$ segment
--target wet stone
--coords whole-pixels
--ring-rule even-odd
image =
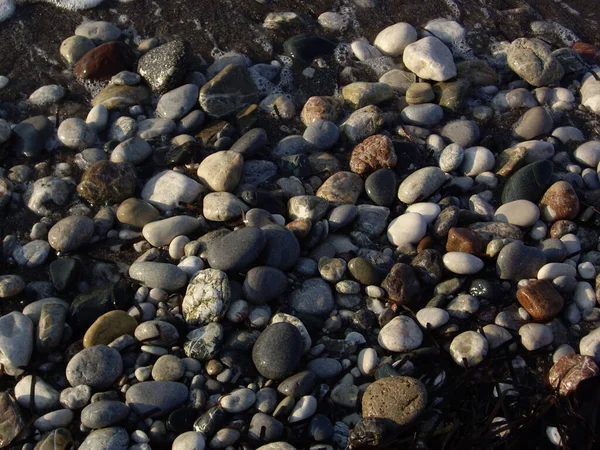
[[[280,380],[291,374],[295,369],[301,357],[301,335],[297,328],[288,323],[282,322],[268,326],[261,334],[252,350],[252,359],[256,367],[261,374],[267,378],[271,379]]]
[[[135,190],[136,184],[136,176],[134,168],[128,164],[111,162],[112,161],[98,161],[90,166],[83,174],[80,183],[77,187],[77,191],[81,196],[92,204],[99,205],[106,203],[118,203],[132,196]]]

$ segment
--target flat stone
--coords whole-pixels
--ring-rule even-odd
[[[55,84],[53,85],[49,85],[43,86],[39,88],[30,95],[29,100],[32,104],[39,106],[44,106],[59,102],[65,96],[65,91],[63,87]]]
[[[425,236],[427,228],[427,223],[423,217],[417,213],[412,213],[408,212],[392,220],[388,226],[387,237],[390,243],[398,246],[409,243],[410,244],[416,244]]]
[[[144,105],[150,103],[150,91],[144,85],[130,86],[124,85],[110,84],[94,97],[91,102],[91,106],[96,106],[101,105],[105,106],[108,110],[121,109],[137,105]]]
[[[117,210],[117,220],[121,223],[136,228],[142,228],[149,223],[159,219],[160,215],[159,211],[149,203],[139,198],[132,197],[121,202]]]
[[[66,369],[66,376],[71,386],[76,386],[84,384],[99,389],[104,389],[112,385],[122,373],[123,369],[123,362],[121,356],[117,350],[103,345],[97,345],[97,346],[86,348],[77,353],[69,362]]]
[[[529,227],[536,223],[540,216],[540,210],[538,206],[528,200],[517,200],[503,204],[497,209],[494,216],[494,221],[509,223],[521,227]]]
[[[406,106],[401,113],[401,117],[404,122],[408,124],[426,127],[438,124],[443,118],[443,110],[439,105],[431,103],[424,103],[422,104],[415,104]]]
[[[153,221],[143,226],[142,233],[147,241],[155,247],[161,247],[170,244],[173,239],[178,236],[186,236],[192,234],[202,226],[203,222],[199,219],[189,216],[176,216],[165,219]]]
[[[84,55],[94,48],[95,48],[94,42],[86,37],[75,35],[76,36],[71,36],[62,41],[60,48],[60,54],[69,65],[73,65]]]
[[[232,270],[242,270],[250,265],[260,254],[266,244],[266,237],[260,228],[256,227],[245,227],[234,231],[212,243],[209,247],[208,256],[208,262],[212,268],[225,271]]]
[[[119,401],[105,400],[101,400],[92,403],[84,408],[81,412],[81,423],[86,427],[91,429],[106,428],[115,425],[125,420],[129,414],[130,410],[126,404]]]
[[[121,35],[121,31],[118,27],[111,23],[106,21],[87,21],[79,25],[75,30],[75,35],[84,37],[94,41],[94,42],[99,43],[114,41],[119,39]]]
[[[203,200],[203,215],[207,220],[220,222],[229,221],[241,217],[243,213],[247,212],[249,208],[245,203],[229,192],[214,192],[206,195]]]
[[[148,159],[152,154],[152,149],[146,141],[137,137],[133,137],[120,143],[112,152],[110,156],[110,161],[117,163],[129,163],[134,165],[138,165]]]
[[[523,325],[519,329],[519,335],[521,338],[522,345],[529,351],[534,351],[551,344],[554,339],[553,333],[551,328],[543,324],[531,323]]]
[[[187,400],[189,391],[185,384],[171,381],[149,381],[139,383],[132,386],[126,391],[126,402],[133,412],[143,416],[147,415],[154,418],[163,416],[167,414],[183,404]]]
[[[536,278],[538,272],[546,263],[546,259],[544,254],[541,250],[527,246],[520,242],[511,242],[502,248],[498,256],[496,266],[496,271],[501,279],[519,280],[529,278]]]
[[[526,111],[516,124],[514,130],[515,137],[525,140],[533,139],[537,137],[549,134],[552,130],[554,124],[551,116],[543,107],[537,106]]]
[[[384,55],[393,56],[393,57],[402,55],[406,47],[417,40],[417,33],[414,27],[408,23],[400,22],[385,28],[379,32],[374,41],[374,46],[381,51]]]
[[[7,392],[0,392],[0,423],[2,423],[2,427],[0,427],[0,445],[2,448],[8,446],[25,427],[25,420],[17,404]]]
[[[32,404],[38,413],[42,413],[54,410],[59,408],[59,392],[40,377],[35,377],[35,390],[32,389],[33,375],[27,375],[19,380],[14,389],[14,397],[22,408],[29,408]],[[33,400],[31,397],[33,394]]]
[[[372,135],[377,133],[384,124],[385,121],[381,110],[376,106],[372,105],[368,105],[353,112],[340,126],[340,131],[346,138],[352,142],[359,142]]]
[[[148,345],[168,348],[173,346],[179,339],[179,333],[176,327],[172,324],[163,320],[152,320],[144,322],[137,326],[134,332],[135,338],[143,344]]]
[[[410,377],[399,376],[397,377],[387,377],[380,379],[369,385],[362,398],[362,412],[364,417],[374,417],[388,419],[399,425],[406,425],[412,422],[422,413],[426,406],[428,397],[426,388],[420,380]]]
[[[382,83],[356,82],[347,85],[342,88],[342,96],[346,102],[356,109],[369,105],[375,105],[389,100],[394,97],[395,92],[393,88],[387,84]]]
[[[262,264],[278,268],[285,271],[289,270],[294,267],[300,256],[300,245],[294,233],[282,225],[276,224],[271,224],[260,227],[266,239],[266,243],[261,255],[260,260]]]
[[[95,133],[87,124],[84,120],[76,118],[68,118],[61,122],[57,131],[57,135],[59,140],[64,146],[77,149],[90,147],[96,138]]]
[[[436,167],[425,167],[414,172],[402,181],[398,190],[398,198],[403,202],[409,204],[426,199],[441,187],[446,182],[446,177],[443,171]]]
[[[194,106],[199,93],[199,87],[193,84],[185,84],[162,95],[159,100],[156,108],[157,114],[166,119],[177,120],[183,118]]]
[[[564,71],[560,63],[552,55],[550,47],[544,42],[538,39],[518,38],[513,41],[509,47],[507,53],[507,61],[510,68],[522,78],[530,84],[537,87],[543,86],[557,82],[563,77]]]
[[[317,191],[316,195],[325,199],[334,204],[355,204],[363,189],[363,183],[361,178],[357,175],[351,172],[338,172],[327,179]]]
[[[136,320],[125,311],[115,310],[104,314],[98,318],[86,332],[83,339],[83,343],[84,347],[92,347],[98,345],[107,345],[114,341],[115,339],[124,335],[133,335],[138,324]]]
[[[135,61],[135,56],[133,52],[126,43],[118,41],[113,41],[102,44],[90,50],[81,57],[73,67],[73,72],[75,76],[81,79],[98,80],[105,80],[120,72],[131,69]]]
[[[129,276],[152,289],[154,288],[163,289],[169,292],[177,291],[187,284],[187,276],[183,271],[173,264],[145,261],[142,262],[134,262],[129,269]]]
[[[247,272],[243,285],[243,289],[244,297],[251,303],[259,305],[267,303],[275,299],[279,296],[284,293],[287,288],[288,284],[287,278],[284,272],[278,268],[265,266],[259,266],[251,269]]]
[[[200,105],[205,112],[211,116],[219,118],[232,114],[251,104],[257,103],[259,99],[259,95],[258,90],[247,69],[242,66],[230,64],[201,88],[199,98]]]

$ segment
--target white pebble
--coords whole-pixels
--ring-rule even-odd
[[[591,262],[587,261],[588,262],[580,263],[577,267],[577,269],[580,276],[584,279],[592,279],[595,277],[596,273],[595,267]]]
[[[553,339],[553,334],[551,328],[543,324],[533,323],[523,325],[519,329],[519,334],[521,337],[521,341],[523,345],[527,350],[532,351],[542,348],[552,343]]]
[[[306,419],[314,415],[317,409],[317,401],[315,397],[308,395],[300,398],[294,407],[291,414],[288,419],[288,423],[293,423],[301,421]]]
[[[488,351],[488,343],[485,337],[474,331],[466,331],[454,337],[449,350],[452,357],[457,364],[464,367],[472,367],[477,365],[483,361],[487,355]]]
[[[450,271],[457,274],[464,275],[473,274],[478,272],[483,269],[484,265],[483,261],[479,258],[471,254],[464,252],[448,252],[443,257],[443,263],[445,268]]]

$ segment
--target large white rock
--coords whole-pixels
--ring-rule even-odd
[[[413,350],[417,348],[422,344],[423,338],[423,334],[421,330],[414,320],[407,316],[398,316],[393,319],[380,330],[378,337],[378,343],[385,349],[394,352],[404,352]]]
[[[553,337],[552,329],[547,325],[535,323],[529,323],[520,327],[518,332],[521,338],[521,343],[527,350],[532,351],[542,348],[552,343]]]
[[[496,210],[494,217],[494,221],[507,223],[521,227],[529,227],[536,223],[539,218],[540,214],[538,206],[532,202],[527,200],[516,200],[502,205]]]
[[[9,375],[16,376],[24,372],[20,367],[28,366],[33,349],[34,333],[34,325],[30,318],[20,312],[14,311],[0,318],[0,362],[4,367],[4,371]]]
[[[587,73],[583,78],[580,90],[582,101],[582,105],[588,108],[597,114],[600,114],[600,81],[595,78],[591,73]],[[600,76],[600,67],[593,70],[597,76]]]
[[[483,269],[484,265],[483,261],[476,256],[465,252],[448,252],[443,257],[443,263],[446,269],[454,273],[464,275],[476,273]]]
[[[401,55],[407,46],[417,40],[417,31],[413,26],[407,23],[400,22],[383,29],[377,36],[374,42],[375,47],[379,49],[384,55],[391,56],[397,56]]]
[[[437,38],[430,36],[421,39],[407,46],[404,50],[403,57],[403,61],[406,67],[421,78],[437,81],[445,81],[456,76],[457,72],[453,57],[451,52],[445,44]]]
[[[174,209],[180,202],[191,203],[195,201],[200,194],[202,189],[201,185],[195,181],[181,173],[170,170],[166,170],[152,177],[145,185],[140,196],[163,212]]]
[[[427,224],[426,220],[420,214],[412,212],[408,212],[391,221],[388,227],[387,236],[390,243],[398,246],[409,243],[414,244],[418,243],[426,234]]]

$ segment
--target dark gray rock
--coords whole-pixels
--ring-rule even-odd
[[[249,270],[243,284],[243,291],[245,299],[254,304],[259,305],[267,303],[284,293],[288,285],[287,278],[284,272],[278,268],[266,266],[259,266]]]
[[[260,128],[255,128],[248,131],[237,140],[229,150],[242,154],[245,158],[253,155],[265,146],[268,141],[267,135],[265,130]]]
[[[129,414],[130,409],[127,405],[119,401],[102,400],[92,403],[84,408],[81,413],[81,422],[85,427],[93,429],[110,427],[117,424],[125,419]]]
[[[102,345],[96,346],[84,349],[75,355],[68,363],[66,369],[66,376],[69,382],[72,386],[76,386],[85,384],[98,389],[104,389],[110,386],[123,373],[123,362],[120,353],[113,348]]]
[[[397,192],[397,179],[393,170],[389,169],[379,169],[367,177],[365,184],[365,190],[369,198],[378,205],[383,206],[389,206],[395,200]]]
[[[313,278],[305,281],[300,288],[294,290],[290,296],[289,302],[291,307],[298,312],[318,316],[324,316],[333,310],[334,306],[334,299],[329,284],[321,278]]]
[[[503,247],[498,256],[496,266],[496,272],[501,279],[518,281],[517,280],[529,278],[537,278],[537,273],[542,266],[546,263],[546,258],[542,250],[524,245],[522,242],[512,242]]]
[[[208,262],[212,268],[225,271],[232,270],[242,270],[248,267],[257,259],[267,242],[265,234],[259,227],[245,227],[232,232],[214,242],[209,246],[208,255]]]
[[[510,177],[504,187],[501,200],[503,204],[511,202],[515,200],[524,199],[537,203],[541,198],[546,189],[549,187],[552,181],[553,167],[552,162],[548,160],[541,160],[528,165],[520,169]]]
[[[284,427],[280,421],[264,413],[258,412],[252,418],[248,431],[248,438],[257,441],[272,442],[278,440],[283,435]]]
[[[171,381],[150,381],[138,383],[132,386],[126,391],[126,402],[133,412],[141,416],[159,417],[164,416],[183,404],[187,400],[188,394],[188,389],[185,384]]]
[[[302,353],[302,336],[295,326],[285,322],[280,322],[268,326],[261,334],[254,345],[252,352],[252,359],[256,367],[260,374],[269,379],[280,380],[291,374],[296,368],[300,360]]]
[[[26,119],[19,123],[13,130],[13,134],[12,150],[19,156],[33,157],[38,156],[41,152],[45,142],[51,135],[53,128],[52,123],[44,116],[40,115]]]
[[[105,428],[93,431],[88,435],[79,448],[79,450],[127,450],[129,446],[129,434],[123,427],[113,427],[109,428]]]

